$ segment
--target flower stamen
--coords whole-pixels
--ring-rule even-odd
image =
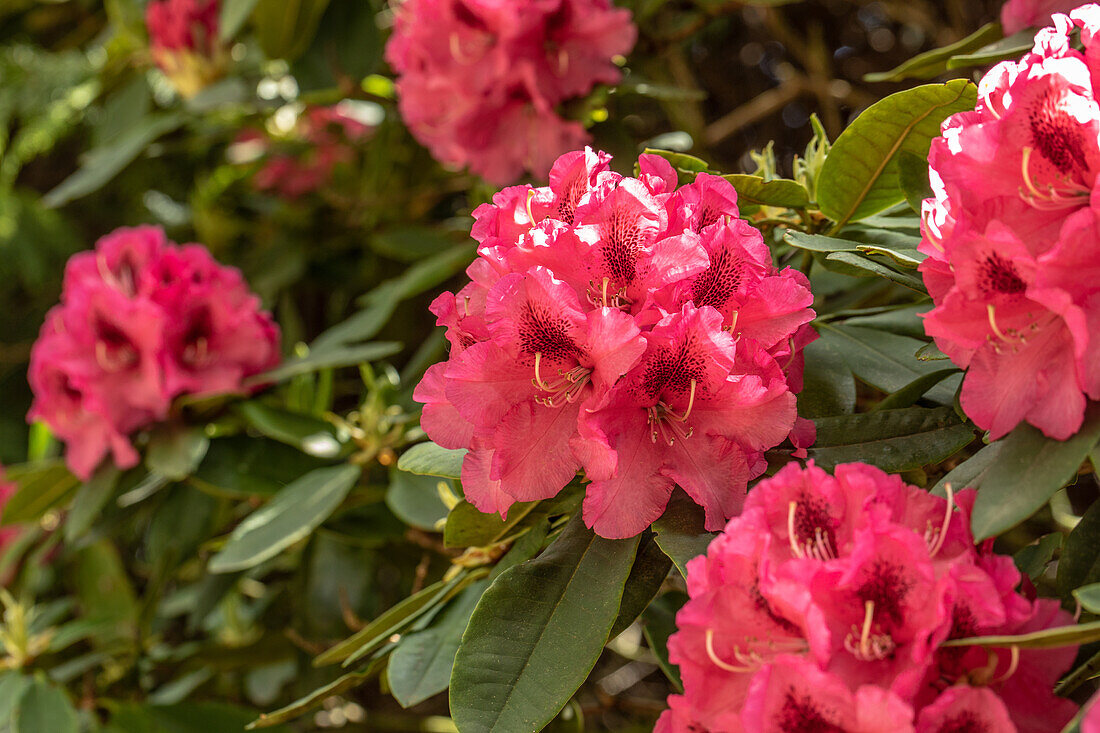
[[[929,526],[925,534],[926,542],[929,546],[930,557],[935,557],[942,548],[946,540],[947,533],[953,513],[953,488],[950,482],[945,484],[945,491],[947,495],[945,514],[941,527],[936,528]]]
[[[714,633],[713,629],[707,628],[705,634],[705,650],[708,657],[719,668],[732,673],[749,673],[754,671],[759,665],[759,656],[754,654],[747,657],[741,653],[739,649],[735,649],[735,657],[745,665],[743,666],[738,666],[730,664],[719,658],[714,649],[713,643]],[[752,665],[752,657],[756,657],[756,662]]]
[[[874,601],[868,599],[865,603],[865,612],[862,627],[853,625],[849,634],[845,639],[844,648],[861,661],[879,661],[889,656],[895,650],[895,645],[889,634],[883,633],[873,633],[874,607]]]

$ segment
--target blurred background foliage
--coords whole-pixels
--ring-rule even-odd
[[[473,254],[469,213],[496,190],[466,173],[443,169],[412,139],[396,112],[392,76],[381,58],[393,13],[383,0],[226,0],[222,17],[226,69],[221,79],[186,100],[151,62],[140,0],[4,0],[0,12],[0,460],[9,465],[49,454],[27,427],[27,356],[47,310],[57,301],[65,259],[118,226],[159,223],[175,241],[200,241],[222,262],[238,266],[280,322],[286,355],[306,354],[301,345],[372,339],[404,345],[371,366],[294,378],[271,401],[255,400],[214,427],[226,434],[210,443],[184,484],[139,467],[80,487],[88,517],[68,517],[63,537],[51,533],[49,511],[24,543],[19,585],[33,600],[34,618],[19,620],[23,600],[6,603],[5,627],[24,629],[25,643],[57,682],[83,692],[82,721],[107,704],[112,730],[226,730],[334,680],[333,670],[313,668],[310,659],[452,567],[435,530],[455,497],[445,481],[392,471],[394,452],[418,430],[411,390],[425,367],[445,352],[426,306],[442,289],[454,286]],[[692,153],[722,172],[755,171],[761,158],[751,155],[772,144],[775,172],[790,178],[812,135],[810,116],[816,114],[832,140],[863,107],[906,85],[864,82],[864,75],[893,68],[921,51],[953,43],[995,18],[1000,3],[921,0],[854,1],[619,0],[633,11],[640,36],[617,88],[601,88],[565,112],[590,124],[595,146],[613,153],[624,172],[645,146]],[[236,572],[209,574],[205,560],[226,541],[221,533],[290,480],[347,458],[368,467],[363,484],[308,544]],[[554,730],[649,729],[670,689],[636,629],[617,638],[587,685],[554,724]],[[445,699],[437,696],[406,711],[374,684],[333,697],[301,729],[347,726],[371,730],[450,730]],[[343,153],[320,184],[298,192],[260,184],[261,170],[280,155],[307,160],[314,150],[307,110],[330,104],[371,129],[364,137],[333,129]],[[828,272],[834,285],[817,290],[823,299],[839,293],[838,307],[897,302],[898,287],[882,280],[850,293]],[[668,634],[677,599],[671,592],[647,610],[648,634]],[[77,489],[63,470],[41,479],[55,505]],[[43,562],[63,541],[74,549],[63,564]],[[54,632],[35,649],[35,630],[66,629],[63,645]],[[44,701],[58,690],[36,677]]]

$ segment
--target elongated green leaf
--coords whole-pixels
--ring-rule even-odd
[[[738,203],[797,209],[806,208],[810,202],[809,193],[801,183],[788,179],[780,179],[766,180],[759,176],[743,174],[729,174],[721,176],[732,183],[738,194]]]
[[[466,501],[462,501],[449,512],[444,530],[444,545],[448,547],[480,547],[490,545],[503,540],[538,506],[538,502],[516,503],[509,508],[507,520],[501,519],[498,515],[482,513]]]
[[[670,663],[668,656],[668,638],[677,631],[675,615],[688,599],[687,595],[679,591],[672,591],[657,598],[646,610],[643,615],[643,633],[647,642],[657,659],[658,664],[676,691],[682,693],[683,686],[677,666]]]
[[[792,229],[785,232],[785,240],[791,245],[798,248],[816,252],[829,253],[843,251],[857,251],[860,243],[855,241],[836,237],[801,232]]]
[[[402,344],[395,342],[372,342],[352,345],[336,345],[330,348],[313,350],[305,357],[288,360],[276,368],[247,380],[248,384],[278,383],[299,375],[337,367],[352,366],[385,358],[401,351]]]
[[[225,42],[232,40],[252,12],[258,0],[225,0],[221,8],[218,27],[220,41]]]
[[[1043,575],[1054,554],[1063,545],[1063,534],[1055,532],[1043,536],[1037,541],[1019,550],[1013,557],[1015,563],[1020,572],[1028,576],[1033,582]]]
[[[1058,563],[1057,584],[1059,595],[1067,598],[1074,590],[1089,584],[1100,583],[1100,508],[1100,502],[1094,502],[1086,512],[1066,540]]]
[[[148,145],[163,135],[181,126],[184,121],[183,116],[175,113],[157,115],[150,115],[103,147],[93,149],[84,155],[80,168],[43,197],[42,202],[50,208],[55,208],[96,191],[113,178],[142,153]]]
[[[47,460],[28,464],[9,466],[6,472],[6,478],[16,483],[17,491],[6,503],[0,517],[0,524],[7,525],[37,520],[49,510],[62,504],[80,484],[79,480],[71,474],[61,460]]]
[[[451,679],[451,713],[457,727],[464,733],[537,731],[551,721],[587,677],[600,654],[619,609],[624,586],[634,558],[638,540],[607,540],[594,535],[576,514],[559,537],[540,557],[504,572],[482,596],[459,647]]]
[[[235,499],[246,499],[271,496],[302,475],[325,465],[324,461],[307,455],[288,445],[271,440],[242,434],[212,441],[206,456],[194,474],[187,479],[188,483],[203,491],[217,496]]]
[[[320,458],[335,458],[344,451],[345,445],[338,439],[336,431],[332,424],[313,416],[299,413],[268,405],[258,400],[250,400],[234,407],[250,426],[263,435],[296,448],[308,455]]]
[[[186,428],[182,426],[166,426],[153,432],[145,456],[145,463],[149,470],[171,481],[181,481],[193,472],[201,462],[209,446],[209,440],[202,428]]]
[[[820,323],[819,328],[822,338],[844,357],[853,373],[863,381],[888,393],[893,393],[907,386],[917,378],[942,369],[941,365],[931,362],[923,362],[915,358],[916,351],[924,345],[923,341],[873,329],[830,323]],[[940,404],[953,405],[957,380],[949,378],[926,392],[928,398]]]
[[[1011,36],[988,44],[970,53],[960,53],[952,56],[947,63],[947,69],[958,69],[991,65],[1006,59],[1016,59],[1032,49],[1034,41],[1034,31],[1030,29],[1025,29]]]
[[[1030,425],[1022,424],[1005,438],[994,462],[981,478],[972,517],[972,528],[977,541],[997,535],[1021,522],[1045,504],[1055,492],[1072,479],[1092,448],[1100,439],[1100,407],[1093,405],[1087,411],[1083,425],[1076,435],[1064,442],[1050,439]]]
[[[63,525],[63,531],[66,542],[71,544],[90,528],[115,491],[121,472],[111,463],[100,466],[90,479],[78,489]]]
[[[259,718],[246,726],[248,730],[271,727],[294,719],[314,708],[320,706],[325,699],[354,688],[378,674],[386,666],[387,658],[375,660],[363,670],[345,674],[330,683],[291,703],[273,712],[261,714]]]
[[[477,578],[472,573],[446,581],[440,581],[405,599],[384,613],[350,637],[328,649],[314,659],[314,666],[321,666],[343,662],[364,648],[377,648],[379,640],[383,641],[393,634],[400,631],[425,612],[443,602],[456,592]]]
[[[960,55],[975,52],[993,42],[1002,39],[1003,33],[999,23],[988,23],[970,35],[950,45],[925,52],[912,58],[889,71],[866,74],[863,81],[870,82],[902,81],[908,79],[928,80],[944,74],[949,69],[948,63],[951,58]]]
[[[1054,648],[1080,645],[1100,640],[1100,621],[1090,623],[1059,627],[1055,627],[1020,635],[990,636],[964,638],[945,641],[942,647],[955,647],[978,646],[990,648],[1006,648],[1014,646],[1023,649]]]
[[[20,700],[31,685],[33,679],[16,670],[10,670],[0,673],[0,729],[8,724],[12,717]]]
[[[706,531],[704,525],[704,510],[680,489],[673,494],[663,515],[653,525],[656,543],[675,564],[683,577],[687,577],[686,565],[689,560],[704,553],[717,533]]]
[[[397,517],[407,524],[426,530],[436,530],[438,524],[447,517],[448,510],[441,497],[441,491],[453,494],[454,490],[449,480],[433,476],[418,476],[391,466],[390,483],[386,493],[386,504]]]
[[[211,573],[226,573],[250,568],[276,555],[284,549],[304,538],[327,519],[340,505],[359,477],[362,468],[351,465],[342,465],[334,467],[317,469],[303,476],[284,488],[266,505],[249,516],[236,527],[223,549],[211,559],[208,568]]]
[[[948,377],[959,373],[958,369],[948,368],[920,376],[908,385],[886,397],[874,407],[873,411],[897,409],[908,407],[912,405],[930,389]]]
[[[12,732],[18,733],[77,733],[79,729],[77,714],[65,693],[50,683],[43,677],[37,677],[28,689],[21,696],[13,717]]]
[[[814,421],[817,427],[817,440],[809,452],[811,457],[822,467],[828,469],[842,463],[861,461],[877,466],[888,472],[900,472],[943,460],[962,448],[974,438],[974,431],[956,416],[952,408],[946,407],[928,409],[915,407],[859,414],[821,418]]]
[[[891,95],[868,108],[834,142],[822,167],[818,184],[818,204],[825,215],[840,225],[875,214],[905,199],[899,180],[897,157],[902,150],[926,158],[932,139],[939,135],[940,125],[950,114],[974,108],[977,96],[976,86],[965,80],[955,80],[942,84],[925,85]]]
[[[404,637],[391,655],[386,674],[394,698],[405,708],[415,705],[447,689],[456,653],[473,611],[488,585],[488,580],[482,580],[463,590],[439,615],[429,628],[414,632]]]
[[[804,350],[805,361],[803,390],[798,394],[798,412],[802,417],[811,418],[850,413],[854,410],[856,396],[855,389],[855,381],[851,371],[842,357],[823,338],[810,343]]]
[[[874,275],[882,277],[921,293],[926,292],[923,280],[919,277],[906,272],[902,272],[861,255],[851,252],[836,252],[826,256],[826,266],[838,272],[858,276]]]
[[[455,450],[443,448],[430,441],[413,445],[401,455],[397,465],[400,470],[415,474],[444,477],[458,479],[461,475],[461,467],[467,451],[463,449]]]
[[[1073,596],[1081,605],[1086,610],[1091,613],[1100,614],[1100,582],[1087,585],[1076,589],[1072,591]]]
[[[636,557],[626,582],[618,614],[608,638],[614,638],[632,624],[654,599],[668,575],[673,564],[671,560],[654,540],[653,536],[647,533],[641,539]]]
[[[270,58],[277,58],[292,61],[305,52],[310,45],[329,0],[259,0],[254,18],[254,25],[257,37],[264,52]]]

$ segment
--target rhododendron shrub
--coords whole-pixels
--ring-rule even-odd
[[[220,5],[219,0],[153,0],[145,7],[145,18],[150,40],[150,52],[155,63],[173,83],[183,97],[192,97],[222,74],[225,63],[225,51],[218,36]]]
[[[932,142],[930,161],[935,198],[925,201],[921,273],[936,306],[925,318],[926,331],[956,364],[968,368],[960,400],[966,413],[995,440],[1025,420],[1059,441],[1072,436],[1081,425],[1087,399],[1100,399],[1100,281],[1097,277],[1097,209],[1091,197],[1100,167],[1100,115],[1093,84],[1100,6],[1090,5],[1054,18],[1054,25],[1038,33],[1033,51],[1017,62],[1003,61],[981,80],[977,110],[953,116],[944,123],[942,136]],[[1074,49],[1070,36],[1079,32],[1086,51]]]
[[[118,467],[134,466],[139,459],[128,435],[168,417],[173,399],[181,395],[208,395],[248,390],[242,380],[275,365],[279,360],[279,330],[235,268],[220,266],[202,245],[170,243],[160,228],[146,226],[116,231],[98,240],[94,250],[73,255],[66,267],[61,302],[50,311],[32,350],[29,379],[35,398],[28,419],[44,421],[67,445],[67,462],[74,474],[86,479],[109,452]]]
[[[424,404],[423,426],[433,440],[447,448],[470,448],[462,469],[465,497],[482,511],[506,514],[512,502],[552,498],[582,470],[588,480],[583,507],[585,522],[603,537],[635,536],[661,515],[675,486],[681,486],[706,512],[707,528],[716,529],[740,510],[748,480],[764,472],[763,451],[784,441],[796,426],[795,395],[801,385],[801,347],[811,339],[812,298],[806,278],[794,269],[777,270],[759,232],[738,217],[736,190],[722,178],[705,174],[677,189],[676,173],[662,157],[642,156],[639,179],[610,171],[610,156],[587,149],[563,155],[552,167],[549,187],[508,187],[474,212],[478,259],[466,270],[472,281],[456,294],[445,293],[431,305],[452,346],[449,361],[431,367],[414,395]]]
[[[1073,623],[1055,600],[1030,598],[1011,559],[993,553],[991,540],[975,548],[968,525],[973,489],[944,500],[866,464],[841,464],[832,476],[810,462],[805,468],[791,464],[750,491],[743,510],[710,545],[706,554],[687,563],[689,600],[677,615],[678,632],[669,640],[669,659],[680,666],[685,694],[672,696],[657,731],[781,731],[804,730],[1035,733],[1059,729],[1074,716],[1076,705],[1051,693],[1054,683],[1073,661],[1076,647],[1049,649],[993,649],[942,646],[945,641],[973,636],[1018,634]]]
[[[386,58],[398,75],[397,86],[401,115],[415,136],[439,161],[452,166],[466,166],[493,183],[509,183],[525,170],[542,176],[556,157],[589,141],[581,123],[562,118],[557,108],[565,101],[586,95],[596,84],[612,84],[622,76],[613,59],[630,51],[637,35],[628,10],[615,8],[609,0],[407,0],[396,7],[394,32],[386,48]]]

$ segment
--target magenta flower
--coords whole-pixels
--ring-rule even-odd
[[[661,515],[675,486],[681,486],[706,509],[708,527],[716,529],[740,510],[748,482],[765,471],[763,452],[791,436],[799,449],[812,441],[812,431],[796,421],[794,391],[800,388],[801,350],[815,335],[810,328],[812,296],[804,276],[792,270],[777,271],[759,232],[739,219],[734,188],[717,176],[677,190],[675,173],[664,159],[643,155],[640,180],[609,171],[610,156],[587,149],[563,155],[552,167],[548,188],[508,187],[475,211],[472,235],[480,244],[477,260],[466,270],[471,281],[455,294],[443,293],[431,306],[452,347],[448,363],[430,369],[414,394],[425,406],[421,423],[431,439],[449,448],[469,448],[463,469],[464,495],[483,512],[505,512],[512,502],[552,498],[582,470],[589,481],[583,507],[585,522],[603,537],[633,537]]]
[[[86,479],[108,452],[122,469],[135,465],[139,457],[126,436],[167,417],[173,399],[182,394],[201,395],[241,391],[243,379],[278,363],[279,331],[235,269],[218,265],[201,245],[178,246],[167,241],[159,228],[120,229],[96,242],[96,250],[73,255],[66,268],[61,304],[52,309],[32,350],[29,380],[36,399],[27,418],[42,420],[68,445],[67,461],[74,474]]]
[[[1037,34],[1034,50],[1018,62],[1002,62],[982,80],[977,111],[955,115],[943,124],[943,136],[933,141],[930,157],[935,198],[925,201],[922,274],[936,307],[926,315],[925,329],[956,364],[967,369],[960,401],[967,414],[995,440],[1025,420],[1056,440],[1071,437],[1082,422],[1086,398],[1100,399],[1100,348],[1095,337],[1100,316],[1100,264],[1091,245],[1098,233],[1093,195],[1100,166],[1100,114],[1093,83],[1098,47],[1092,41],[1100,20],[1096,6],[1085,6],[1068,15],[1054,15],[1054,25]],[[1074,50],[1068,37],[1079,28],[1086,52]]]
[[[945,501],[864,464],[840,465],[832,477],[811,463],[804,468],[791,463],[750,491],[743,510],[710,545],[706,554],[688,562],[688,601],[677,615],[678,631],[669,639],[669,659],[680,667],[685,694],[671,696],[659,732],[799,730],[878,731],[889,725],[916,731],[1054,731],[1074,716],[1075,705],[1051,693],[1056,680],[1072,663],[1077,648],[1009,650],[941,646],[945,640],[980,635],[1010,635],[1073,623],[1054,600],[1029,600],[1020,590],[1021,577],[1010,558],[991,554],[989,543],[976,549],[968,528],[974,492],[969,489]],[[974,728],[953,728],[949,724],[973,720]],[[1007,719],[1013,727],[997,727]]]
[[[172,80],[183,97],[191,97],[220,75],[225,62],[225,51],[218,39],[220,4],[219,0],[152,0],[146,7],[145,14],[146,24],[150,38],[150,49],[154,62]]]
[[[579,123],[563,119],[555,110],[561,103],[587,94],[596,84],[616,83],[621,75],[613,59],[630,51],[637,33],[626,10],[614,8],[610,0],[408,0],[397,9],[394,33],[386,48],[386,58],[397,73],[400,112],[412,132],[443,164],[467,168],[495,183],[507,183],[525,171],[543,173],[560,153],[583,146],[589,137]]]

